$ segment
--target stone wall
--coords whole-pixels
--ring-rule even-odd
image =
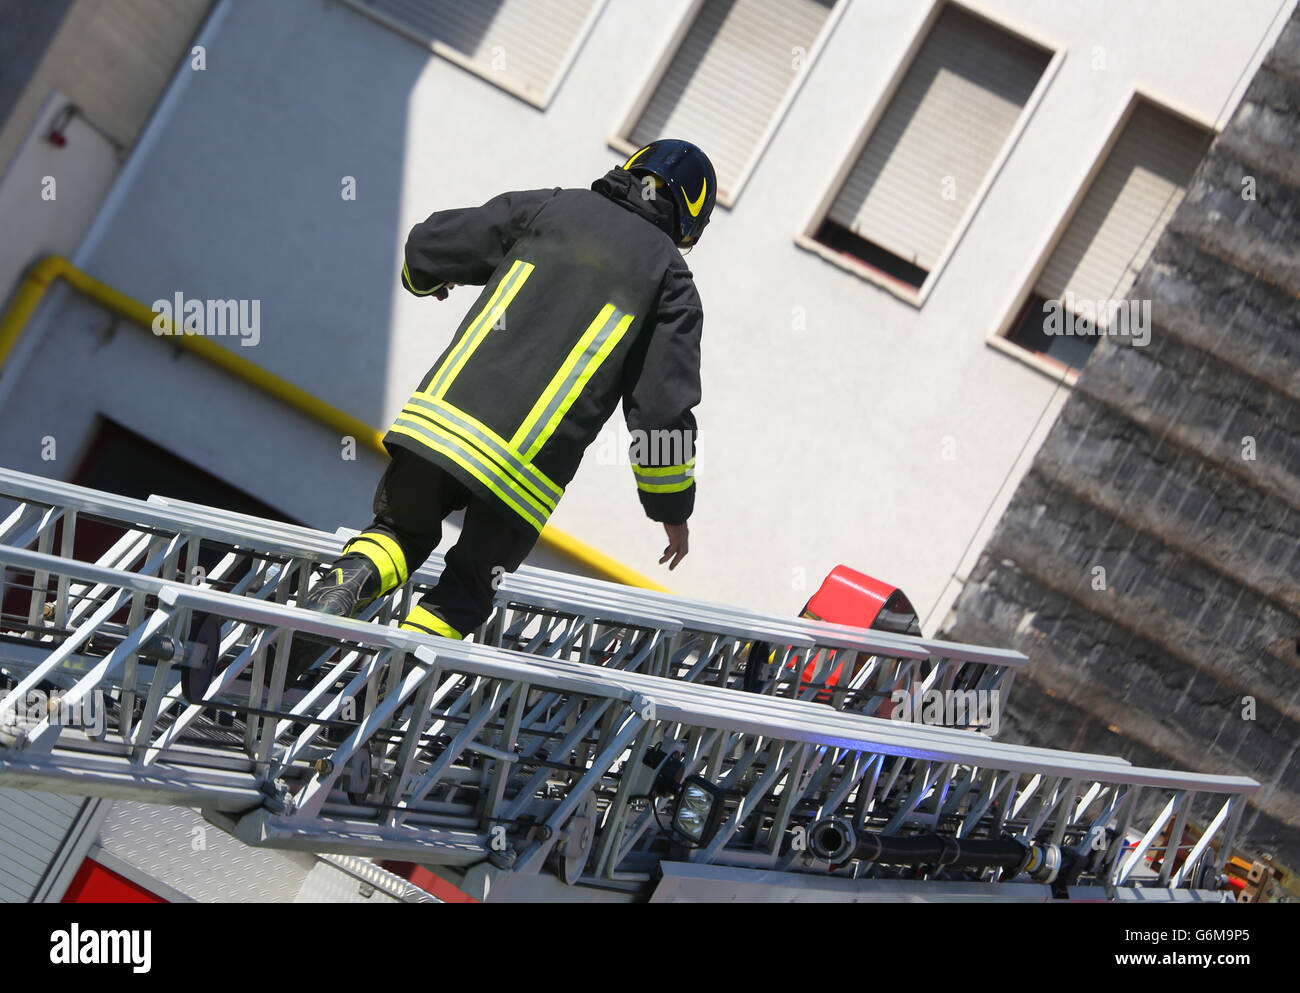
[[[1300,865],[1300,360],[1300,11],[1296,13],[1258,72],[1226,130],[1215,140],[1132,293],[1152,303],[1153,332],[1145,348],[1103,338],[967,582],[943,632],[954,639],[1012,645],[1030,655],[1031,669],[1016,684],[1003,725],[1006,740],[1120,754],[1137,763],[1254,777],[1263,785],[1243,821],[1246,847]]]

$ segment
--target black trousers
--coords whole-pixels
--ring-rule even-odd
[[[454,477],[437,466],[402,449],[397,449],[376,490],[373,503],[374,521],[366,530],[383,532],[399,544],[405,557],[408,573],[414,573],[441,541],[443,520],[455,510],[465,509],[461,536],[446,554],[444,569],[435,587],[421,599],[418,605],[435,614],[463,637],[477,629],[490,615],[496,590],[502,576],[517,570],[536,543],[537,533],[527,534],[507,522],[500,511],[479,498]]]

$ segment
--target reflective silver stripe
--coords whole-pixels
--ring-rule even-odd
[[[641,467],[633,466],[639,488],[644,488],[650,486],[657,486],[677,484],[685,484],[693,481],[694,477],[693,469],[665,475],[644,475],[637,471]]]
[[[533,467],[499,441],[484,433],[456,408],[445,402],[421,396],[412,396],[406,406],[408,412],[428,416],[427,411],[437,415],[481,445],[484,449],[518,477],[520,482],[528,486],[542,503],[551,510],[564,492],[539,476]],[[414,405],[424,410],[410,410]]]
[[[586,348],[565,379],[554,391],[543,410],[518,446],[521,452],[530,452],[556,412],[565,401],[574,385],[586,375],[592,375],[588,368],[612,332],[627,315],[615,307],[596,335],[589,342]]]
[[[436,451],[447,449],[454,453],[453,461],[458,462],[475,474],[473,470],[477,470],[478,477],[513,510],[540,531],[545,524],[546,515],[529,503],[516,489],[518,484],[503,474],[499,468],[484,461],[476,450],[460,439],[449,433],[437,431],[424,423],[399,415],[394,425],[417,436]]]
[[[427,389],[429,395],[445,391],[452,381],[451,370],[457,367],[466,353],[476,347],[478,341],[487,330],[481,326],[489,319],[501,300],[510,300],[517,285],[527,278],[534,266],[517,260],[468,329],[456,347],[444,362]]]
[[[639,476],[649,477],[658,476],[664,477],[693,474],[695,459],[691,458],[687,463],[657,466],[632,463],[632,470]]]

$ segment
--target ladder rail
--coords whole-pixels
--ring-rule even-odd
[[[1218,872],[1257,784],[1253,779],[1137,767],[1119,758],[1007,744],[970,731],[886,718],[822,703],[800,674],[811,663],[819,680],[857,649],[874,653],[863,687],[877,693],[903,680],[909,693],[974,688],[990,673],[1015,674],[1017,659],[995,650],[841,632],[691,604],[674,612],[671,600],[545,575],[504,593],[481,642],[453,641],[391,626],[393,611],[376,603],[359,619],[332,618],[296,607],[308,572],[338,552],[339,537],[265,523],[242,539],[233,516],[117,498],[29,485],[25,504],[5,518],[37,548],[0,545],[0,569],[36,577],[23,617],[55,590],[54,621],[0,640],[0,661],[20,675],[16,689],[71,685],[68,707],[101,695],[118,709],[99,731],[64,723],[53,708],[0,735],[0,784],[200,806],[215,823],[251,844],[423,861],[464,868],[489,858],[494,872],[557,873],[570,885],[633,886],[665,862],[764,869],[793,876],[887,880],[900,870],[856,856],[840,866],[820,860],[798,841],[826,818],[838,818],[858,832],[972,838],[1013,837],[1070,853],[1076,885],[1101,892],[1196,889]],[[664,760],[648,763],[652,745],[682,757],[681,777],[703,776],[722,806],[716,832],[693,847],[664,827],[674,802],[654,788]],[[56,541],[56,517],[71,523],[81,514],[107,518],[124,529],[102,564],[70,558],[70,540]],[[306,687],[283,687],[288,643],[306,635],[325,642]],[[1023,884],[1028,870],[928,868],[925,879]],[[764,678],[790,692],[743,692],[743,677],[756,643],[771,645]],[[1179,866],[1179,830],[1160,846],[1158,826],[1195,817],[1209,826]],[[213,662],[215,678],[193,705],[179,693],[180,673],[199,662]],[[204,614],[220,619],[215,644],[194,643],[191,619]],[[184,581],[207,554],[217,555],[210,586]],[[24,705],[16,692],[0,699],[0,716],[16,717]]]
[[[916,699],[932,689],[949,690],[966,663],[982,667],[969,689],[1000,705],[1024,656],[999,650],[925,646],[919,639],[798,619],[775,618],[739,608],[681,598],[525,567],[503,581],[497,597],[497,614],[558,611],[591,627],[599,623],[623,624],[628,630],[653,625],[671,645],[654,647],[670,670],[740,688],[748,678],[751,687],[772,695],[813,697],[827,691],[835,705],[882,714],[896,706],[896,697],[907,685]],[[205,542],[246,553],[255,571],[278,570],[276,595],[287,598],[293,575],[320,568],[337,556],[348,531],[330,534],[157,496],[141,501],[0,469],[0,493],[19,499],[43,502],[64,514],[85,514],[189,542],[187,556],[191,568]],[[829,691],[822,683],[834,665],[886,668],[881,683],[890,687],[888,694],[852,685],[851,677]],[[407,597],[430,587],[441,573],[442,559],[436,553],[407,583]],[[798,671],[804,657],[818,657],[821,666],[810,683],[801,682]],[[691,654],[705,636],[722,636],[707,658]],[[771,663],[755,659],[758,644],[775,648]],[[898,674],[921,663],[920,675],[907,681]],[[752,664],[765,670],[758,681],[746,672]],[[489,622],[478,634],[505,633]]]

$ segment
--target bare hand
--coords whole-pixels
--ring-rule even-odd
[[[677,525],[664,524],[669,543],[658,563],[660,564],[672,559],[669,567],[671,572],[688,553],[688,525],[684,523]]]
[[[446,283],[432,295],[439,301],[447,299],[449,290],[454,289],[456,284]]]

